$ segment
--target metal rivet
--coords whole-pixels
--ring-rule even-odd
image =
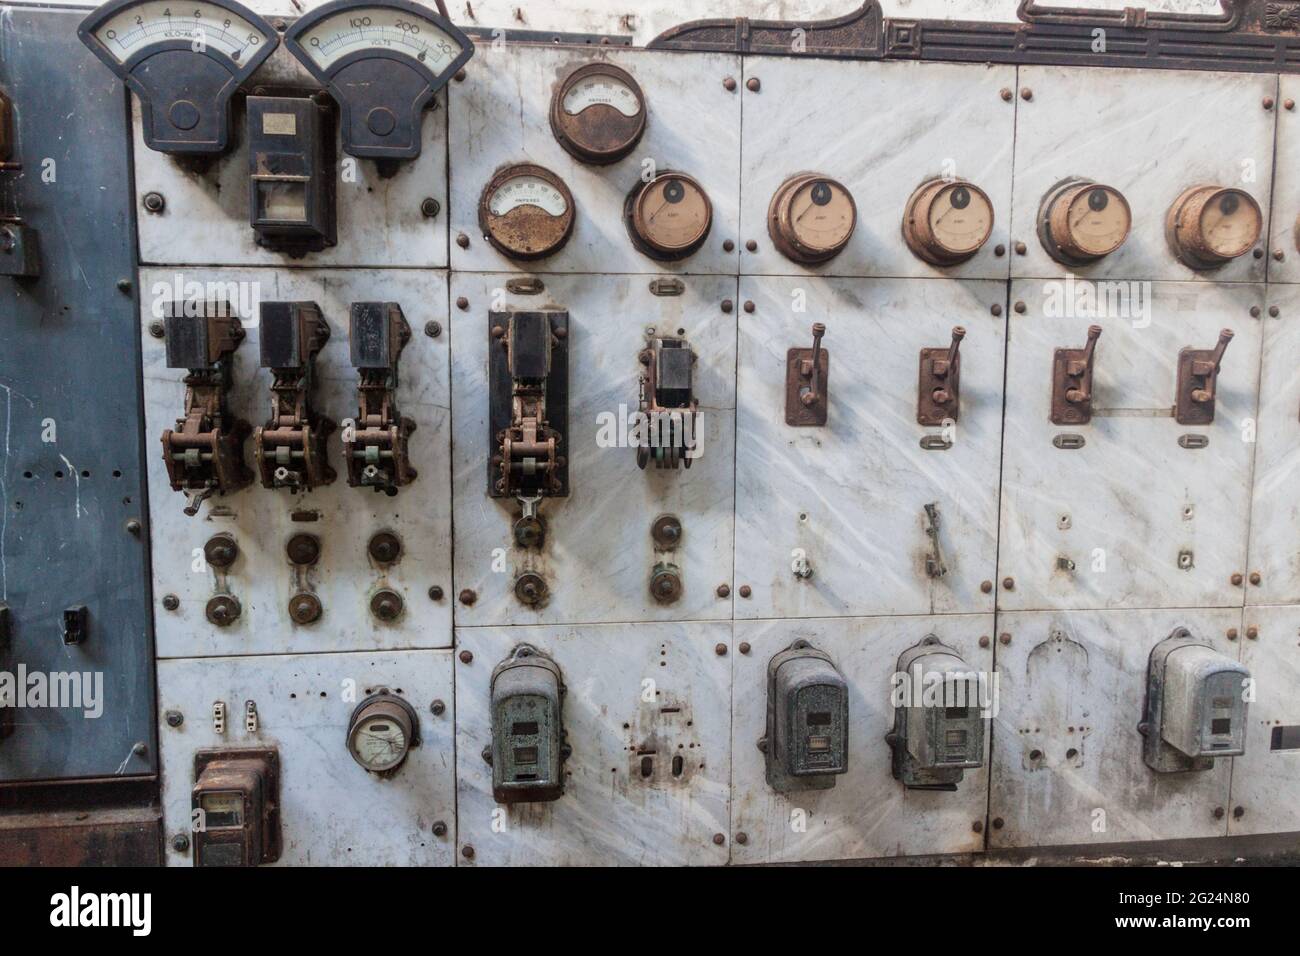
[[[171,842],[171,847],[175,852],[182,853],[188,852],[190,845],[190,840],[188,835],[183,833],[174,835]]]
[[[723,299],[720,306],[722,313],[729,314],[734,310],[734,302],[730,299]]]
[[[715,654],[718,656],[726,656],[728,648],[726,644],[722,643],[715,644]]]
[[[178,710],[168,710],[165,714],[165,720],[168,726],[174,728],[181,726],[184,721],[183,713]]]
[[[990,306],[990,312],[993,316],[998,317],[1002,315],[1003,309],[1001,305],[996,303]]]
[[[1013,91],[1009,88],[1002,88],[1000,91],[1001,98],[1005,101],[1011,101],[1013,97]]]
[[[463,82],[465,79],[467,74],[465,69],[461,67],[454,76],[454,80],[457,82]],[[469,856],[473,856],[471,847],[470,850]]]
[[[430,706],[431,713],[432,713],[436,716],[440,716],[445,712],[446,708],[445,702],[439,699],[435,699]]]
[[[160,192],[152,191],[145,194],[143,198],[143,205],[146,211],[153,214],[160,214],[165,208],[166,201],[164,197]]]
[[[728,76],[723,79],[723,83],[724,89],[730,92],[735,91],[737,84],[733,77]]]
[[[1005,646],[1010,644],[1012,639],[1010,633],[1004,632],[999,635],[999,640],[1001,644]]]
[[[980,588],[982,592],[986,594],[991,592],[993,589],[993,584],[991,580],[986,580],[981,583]]]
[[[740,831],[735,834],[735,842],[740,845],[745,845],[748,841],[747,833]]]
[[[424,331],[427,337],[436,338],[440,336],[443,328],[439,322],[431,320],[427,322],[424,327]]]
[[[729,253],[735,250],[735,242],[730,239],[725,239],[722,244],[723,251]]]
[[[1026,101],[1032,100],[1033,94],[1032,89],[1028,87],[1023,87],[1020,92],[1021,98]]]
[[[469,300],[463,296],[459,296],[456,301],[456,305],[460,310],[465,311],[469,309]]]
[[[427,197],[421,202],[421,213],[426,218],[434,218],[440,213],[440,204],[435,198]]]
[[[724,834],[720,833],[715,833],[712,838],[712,842],[716,845],[720,846],[724,844],[726,839]]]
[[[1259,571],[1251,572],[1249,579],[1250,583],[1257,586],[1261,583],[1262,577]]]
[[[751,300],[746,300],[743,305],[743,308],[746,313],[753,313],[755,310],[755,303]]]
[[[1232,641],[1236,641],[1238,638],[1238,628],[1229,628],[1226,632],[1226,636],[1227,640]]]
[[[1002,829],[1004,826],[1004,820],[1000,817],[996,817],[992,822],[995,829]]]
[[[461,855],[468,860],[472,860],[475,855],[475,851],[472,845],[466,844],[461,848]]]
[[[1246,637],[1251,640],[1257,640],[1259,633],[1258,626],[1252,625],[1246,628]]]
[[[1240,819],[1244,815],[1245,811],[1243,806],[1237,805],[1239,806],[1234,807],[1233,814],[1234,819]]]
[[[979,646],[982,648],[988,648],[990,644],[990,638],[986,635],[984,635],[979,638]]]
[[[441,586],[433,585],[428,590],[428,596],[430,600],[437,601],[443,600],[444,592]]]
[[[1260,307],[1256,306],[1252,306],[1249,311],[1250,316],[1253,318],[1257,318],[1261,315],[1261,311]]]
[[[431,831],[434,836],[439,837],[445,836],[448,831],[447,825],[444,821],[438,820],[440,821],[435,821],[431,828]]]
[[[1241,586],[1245,577],[1240,573],[1233,573],[1230,579],[1232,586]]]
[[[155,320],[150,322],[148,328],[149,334],[155,338],[163,338],[165,334],[165,327],[162,321]]]
[[[994,252],[995,256],[1000,257],[1004,256],[1006,251],[1005,245],[1001,244],[997,244],[994,248]]]
[[[1009,577],[1004,578],[1002,582],[1003,588],[1008,591],[1013,590],[1015,585],[1014,578],[1007,576]]]
[[[982,833],[983,829],[983,825],[982,821],[974,821],[972,824],[972,831],[977,834]]]
[[[178,596],[174,594],[168,594],[163,597],[162,602],[164,609],[171,611],[177,610],[180,602]]]
[[[716,590],[716,593],[719,598],[727,598],[730,594],[730,586],[724,583],[718,586]]]
[[[747,89],[752,92],[758,92],[761,88],[761,83],[759,77],[752,77],[747,80],[746,85]]]
[[[460,661],[465,664],[471,663],[473,659],[473,655],[471,651],[467,650],[462,650],[458,656]]]
[[[750,586],[746,585],[742,585],[739,589],[739,593],[740,597],[745,598],[749,598],[752,592]]]
[[[126,521],[125,528],[130,535],[139,536],[142,530],[141,522],[135,518],[131,518]]]
[[[456,241],[461,248],[468,248],[470,243],[469,236],[462,232],[458,234]]]
[[[752,240],[747,240],[745,244],[746,250],[752,253],[757,251],[758,245],[756,241],[751,239]]]
[[[1265,97],[1262,101],[1262,105],[1265,110],[1269,110],[1273,109],[1274,105],[1274,99],[1271,97]]]
[[[1014,311],[1018,314],[1024,314],[1027,309],[1026,304],[1022,301],[1016,301],[1013,306]]]
[[[1284,101],[1284,108],[1289,111],[1294,110],[1295,106],[1295,101],[1289,98]]]
[[[1284,261],[1285,256],[1283,250],[1278,249],[1273,252],[1273,259],[1279,262]]]
[[[1280,309],[1276,306],[1270,306],[1268,310],[1269,316],[1274,318],[1278,317],[1280,313]]]
[[[1014,243],[1014,250],[1017,255],[1024,256],[1027,251],[1027,245],[1022,241],[1018,241]]]
[[[1213,815],[1215,819],[1222,819],[1225,814],[1225,808],[1219,807],[1214,808]]]
[[[748,655],[751,651],[751,645],[747,642],[741,642],[738,646],[739,651],[743,655]]]

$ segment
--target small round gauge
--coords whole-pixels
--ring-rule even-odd
[[[982,247],[991,234],[994,216],[991,202],[986,194],[973,184],[960,180],[937,179],[926,182],[913,193],[906,206],[903,222],[903,235],[910,249],[921,259],[935,265],[953,265],[968,260]]]
[[[1068,179],[1059,184],[1045,198],[1040,208],[1039,223],[1039,238],[1052,259],[1067,265],[1081,265],[1096,261],[1119,248],[1127,238],[1131,225],[1131,212],[1127,201],[1117,189],[1088,180]]]
[[[856,207],[852,196],[844,186],[836,181],[815,173],[802,173],[787,179],[773,196],[768,211],[768,230],[775,246],[787,259],[804,264],[816,264],[828,261],[835,256],[847,245],[856,225]]]
[[[1192,269],[1216,268],[1249,251],[1258,240],[1262,229],[1262,211],[1254,198],[1244,191],[1236,188],[1202,185],[1193,187],[1182,193],[1170,208],[1166,221],[1167,238],[1177,258]]]
[[[354,760],[367,771],[382,774],[396,770],[405,760],[411,748],[419,745],[419,729],[417,715],[409,703],[385,689],[364,699],[352,713],[347,734],[347,746]]]
[[[483,191],[479,205],[479,224],[486,238],[498,251],[514,259],[533,260],[549,256],[563,247],[572,232],[575,215],[573,198],[565,183],[556,175],[542,167],[530,164],[517,164],[498,170]]]
[[[626,156],[638,143],[646,127],[645,99],[640,87],[628,72],[610,63],[588,63],[572,71],[555,87],[550,108],[550,120],[553,133],[564,149],[580,161],[600,165],[612,163]]]
[[[712,206],[707,194],[695,179],[682,173],[664,172],[643,184],[630,194],[625,205],[625,219],[634,245],[643,253],[652,258],[667,261],[682,259],[694,253],[706,239],[712,224]]]

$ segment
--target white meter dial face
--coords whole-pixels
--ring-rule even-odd
[[[463,51],[463,47],[436,24],[407,10],[377,6],[356,6],[327,17],[298,38],[299,43],[318,68],[326,72],[340,60],[352,53],[369,50],[389,51],[403,53],[418,61],[436,75],[443,73]]]
[[[109,53],[122,64],[142,50],[169,41],[183,40],[196,52],[212,51],[221,54],[240,67],[267,41],[261,30],[234,12],[215,5],[173,3],[166,0],[148,0],[142,3],[123,8],[94,31],[95,36]]]
[[[489,199],[488,210],[493,216],[502,216],[519,207],[529,205],[537,207],[552,216],[561,216],[568,210],[568,203],[559,190],[539,177],[531,175],[521,175],[507,181],[495,190]]]
[[[409,749],[409,742],[403,729],[397,721],[386,715],[377,715],[362,718],[352,734],[352,745],[355,758],[363,767],[372,772],[381,772],[395,767],[404,760]]]
[[[596,74],[588,77],[576,83],[565,92],[562,103],[564,111],[570,115],[577,115],[592,106],[599,105],[610,106],[626,117],[635,117],[642,109],[639,97],[631,88],[616,77],[606,74]]]
[[[965,254],[979,249],[989,236],[992,228],[992,211],[986,196],[959,183],[942,190],[931,205],[929,216],[929,227],[934,237],[945,249],[953,253]]]
[[[1245,253],[1254,245],[1261,231],[1261,216],[1259,208],[1249,197],[1237,190],[1225,190],[1205,205],[1200,218],[1200,229],[1205,243],[1212,252],[1225,258],[1234,258]]]

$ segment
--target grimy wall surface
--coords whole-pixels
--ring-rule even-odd
[[[2,87],[12,103],[24,177],[39,169],[48,104],[68,84],[104,90],[130,128],[101,127],[80,149],[131,169],[99,191],[86,169],[57,202],[59,226],[25,193],[25,222],[92,235],[101,249],[70,252],[85,274],[6,280],[6,321],[46,335],[56,304],[25,320],[22,289],[87,285],[77,326],[118,336],[73,366],[4,346],[0,374],[14,429],[55,400],[15,386],[33,373],[122,433],[123,476],[50,485],[74,429],[61,422],[57,446],[6,430],[8,661],[48,670],[63,606],[81,604],[32,553],[15,487],[46,488],[37,530],[47,549],[90,548],[86,575],[136,594],[135,657],[112,668],[146,667],[152,619],[157,704],[109,680],[102,725],[120,736],[142,702],[155,709],[157,726],[108,743],[69,721],[58,733],[78,759],[50,767],[42,729],[0,739],[3,780],[112,776],[138,737],[140,772],[160,772],[167,863],[188,866],[218,838],[192,831],[193,790],[211,760],[252,755],[271,770],[279,837],[249,851],[284,865],[742,864],[896,857],[1300,832],[1300,516],[1293,489],[1300,474],[1300,270],[1300,77],[1275,73],[843,59],[523,42],[476,33],[473,56],[430,101],[411,137],[419,153],[376,161],[348,150],[389,136],[384,117],[338,109],[283,39],[232,99],[230,142],[203,157],[151,149],[168,129],[199,130],[174,104],[197,90],[142,105],[75,37],[86,10],[28,16],[6,7]],[[1243,666],[1245,707],[1189,693],[1190,721],[1213,711],[1228,752],[1175,773],[1154,770],[1143,744],[1173,740],[1147,722],[1152,649],[1183,629],[1209,660]],[[900,657],[932,637],[990,693],[973,732],[961,707],[913,708],[909,769],[932,748],[976,748],[905,787],[891,745]],[[664,351],[691,350],[688,400],[698,455],[671,468],[652,451],[643,469],[628,420],[673,377]],[[530,697],[531,734],[505,700],[498,668],[523,642],[554,662],[564,689],[552,738],[545,695]],[[357,303],[396,303],[409,331],[392,375],[358,369]],[[139,539],[66,520],[119,502],[142,453],[148,505]],[[79,69],[33,94],[13,52],[39,34]],[[187,455],[162,439],[206,399],[230,438]],[[816,709],[783,695],[774,656],[810,644]],[[136,316],[98,257],[134,241]],[[319,440],[334,481],[302,478],[314,452],[274,439],[275,426]],[[310,390],[270,360],[287,336],[315,363]],[[378,68],[338,87],[371,107],[399,78]],[[591,137],[622,155],[594,163],[571,124],[592,108],[607,121]],[[529,363],[527,319],[542,313],[550,362],[545,386]],[[328,73],[335,60],[325,29],[302,36],[304,56]],[[192,329],[227,373],[197,374]],[[223,455],[249,469],[246,482],[209,480]],[[290,335],[275,303],[314,303]],[[198,67],[180,49],[154,90]],[[104,201],[135,209],[135,230],[98,212]],[[264,431],[263,462],[236,422]],[[127,640],[92,626],[85,647]],[[267,16],[274,33],[293,39],[296,21]],[[567,82],[592,63],[596,68],[594,87]]]

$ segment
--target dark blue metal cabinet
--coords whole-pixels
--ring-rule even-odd
[[[0,225],[38,245],[39,276],[18,278],[0,255],[0,499],[0,601],[8,607],[6,633],[0,635],[0,692],[12,691],[0,728],[0,784],[156,774],[156,719],[148,570],[148,535],[141,441],[140,341],[134,291],[135,225],[131,200],[129,106],[123,85],[80,43],[75,30],[84,10],[0,9],[0,88],[11,103],[12,148],[0,178]],[[43,706],[33,706],[32,693],[43,679],[48,689]]]

